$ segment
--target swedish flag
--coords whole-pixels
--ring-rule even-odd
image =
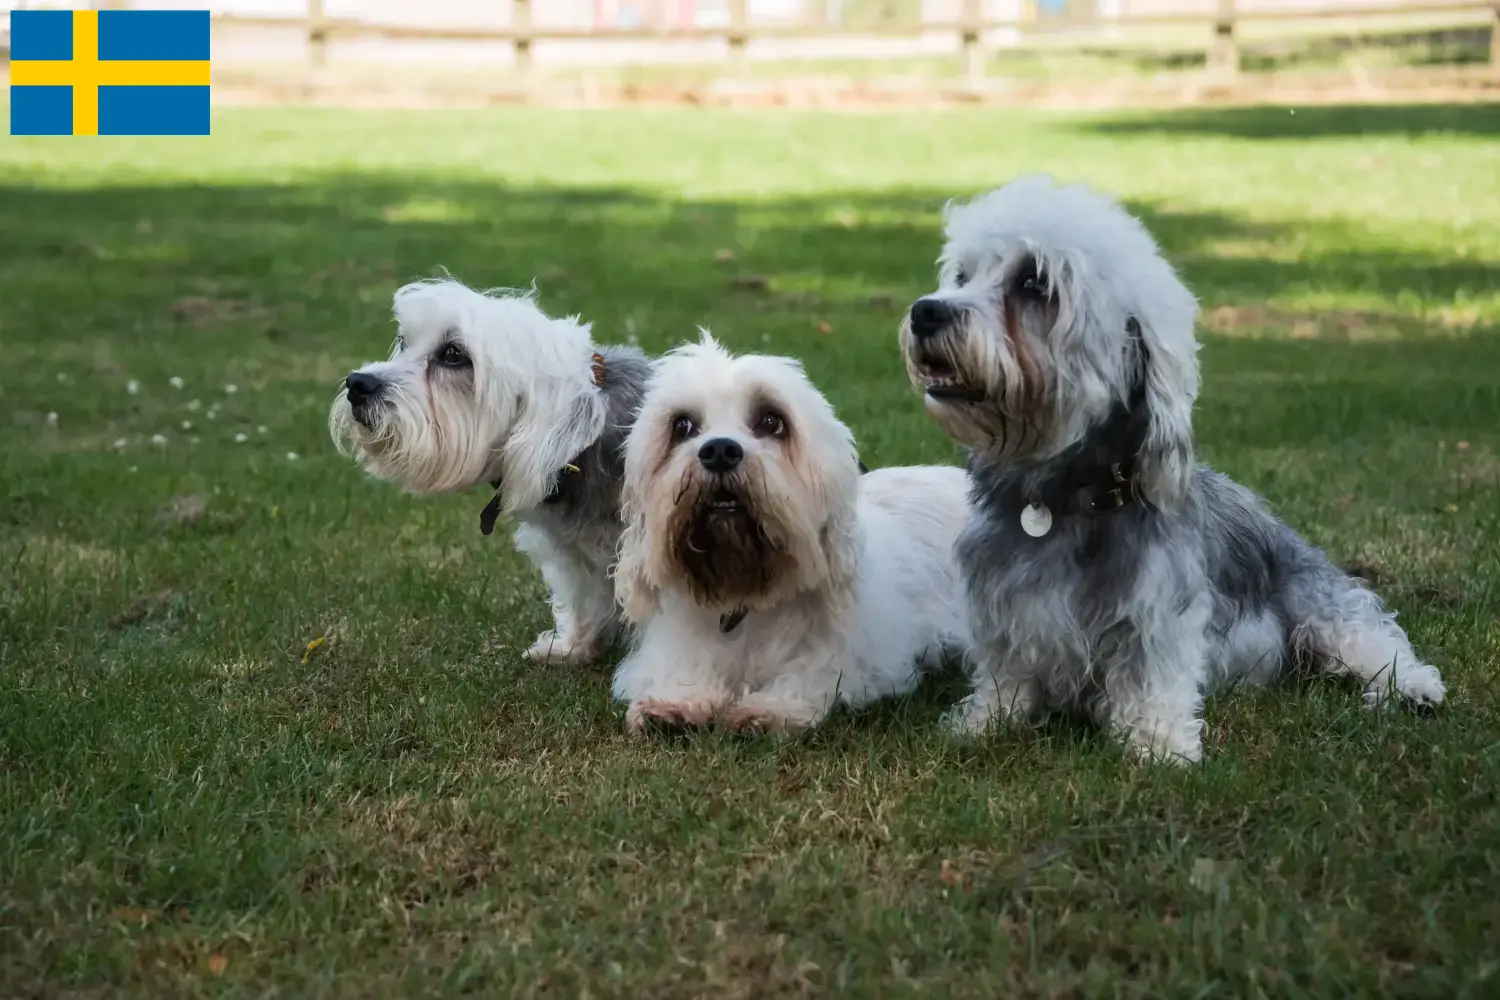
[[[208,11],[78,10],[24,10],[11,13],[10,128],[11,135],[207,135],[210,131],[210,15]]]

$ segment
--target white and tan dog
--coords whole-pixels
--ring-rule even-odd
[[[861,474],[853,436],[794,360],[767,356],[732,356],[705,332],[700,343],[676,349],[660,360],[626,447],[623,513],[626,523],[614,582],[626,617],[639,627],[634,647],[615,673],[613,693],[629,704],[627,721],[634,731],[651,722],[698,727],[716,720],[730,729],[786,732],[817,724],[837,703],[854,706],[908,691],[917,683],[919,665],[936,663],[944,652],[966,653],[970,635],[954,544],[969,515],[966,474],[954,467],[891,468]]]
[[[392,302],[399,333],[389,359],[360,367],[347,376],[330,409],[330,433],[342,452],[353,454],[368,473],[421,493],[461,492],[486,483],[496,490],[481,518],[481,530],[488,535],[501,513],[515,518],[515,542],[538,566],[550,590],[555,629],[542,632],[525,655],[533,661],[587,663],[597,660],[619,631],[620,621],[609,573],[619,542],[620,450],[650,370],[650,359],[633,347],[595,346],[588,323],[544,314],[530,294],[503,291],[483,293],[452,280],[428,280],[400,287]]]

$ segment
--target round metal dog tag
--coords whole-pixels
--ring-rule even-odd
[[[1020,522],[1023,529],[1029,536],[1039,538],[1044,536],[1049,532],[1052,525],[1052,516],[1050,510],[1043,504],[1031,504],[1022,510],[1020,517]]]

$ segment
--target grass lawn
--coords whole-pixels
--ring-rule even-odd
[[[653,997],[856,996],[1495,996],[1500,987],[1500,283],[1500,106],[1447,108],[1213,110],[1152,117],[1040,116],[1003,111],[839,116],[629,111],[399,112],[219,110],[212,139],[0,141],[0,989],[4,997],[524,995]],[[601,670],[528,669],[518,655],[547,620],[542,583],[501,534],[479,535],[485,493],[421,499],[369,481],[332,451],[324,425],[336,378],[388,349],[392,289],[443,267],[479,285],[539,283],[544,307],[589,316],[599,337],[662,349],[707,325],[734,347],[797,354],[854,429],[870,465],[960,460],[905,386],[894,342],[899,311],[931,284],[942,203],[1037,167],[1119,191],[1153,228],[1204,303],[1201,456],[1261,491],[1290,522],[1373,579],[1450,684],[1449,706],[1434,715],[1362,712],[1357,690],[1323,682],[1213,699],[1207,712],[1209,761],[1193,769],[1142,768],[1097,734],[1066,725],[960,743],[938,730],[951,684],[831,724],[805,739],[630,740]]]

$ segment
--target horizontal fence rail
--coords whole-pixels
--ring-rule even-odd
[[[1050,35],[1082,30],[1200,26],[1208,70],[1225,76],[1238,73],[1241,61],[1238,27],[1242,24],[1336,20],[1368,20],[1360,31],[1370,31],[1381,18],[1469,16],[1472,24],[1487,18],[1490,32],[1490,65],[1500,72],[1500,0],[1448,0],[1436,3],[1243,9],[1233,0],[1217,0],[1215,6],[1192,10],[1036,17],[1034,3],[1022,3],[1020,16],[996,17],[982,14],[982,0],[959,0],[959,18],[875,22],[846,27],[814,23],[757,23],[748,17],[747,0],[729,0],[726,24],[700,26],[658,25],[606,28],[537,24],[534,15],[545,0],[498,0],[511,5],[509,26],[458,26],[408,25],[326,16],[323,0],[308,0],[303,17],[218,14],[212,20],[220,26],[299,28],[305,33],[310,63],[324,66],[329,42],[338,39],[370,39],[504,43],[512,48],[515,68],[524,75],[532,69],[535,42],[557,41],[725,42],[729,69],[741,73],[748,65],[748,47],[758,40],[811,39],[914,39],[951,34],[960,70],[973,83],[984,75],[984,35],[996,31],[1014,32],[1017,40],[1006,47],[1021,49],[1045,44],[1050,48],[1089,48],[1090,41],[1074,36],[1060,44],[1046,41]],[[129,6],[106,2],[98,6]]]

